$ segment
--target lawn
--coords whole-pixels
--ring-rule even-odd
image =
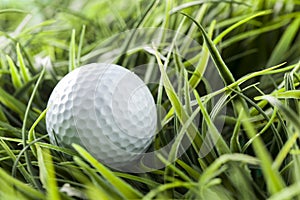
[[[0,199],[95,199],[224,199],[268,199],[273,200],[300,199],[300,64],[300,0],[205,0],[201,1],[177,0],[105,0],[101,1],[81,0],[0,0]],[[115,169],[98,160],[83,146],[74,143],[71,149],[52,143],[47,132],[45,119],[48,99],[55,86],[65,75],[81,66],[95,62],[116,64],[131,70],[145,82],[157,106],[157,131],[146,153],[138,160],[139,170]]]

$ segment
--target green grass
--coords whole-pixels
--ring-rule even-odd
[[[149,1],[73,1],[69,0],[39,1],[0,1],[0,185],[0,199],[179,199],[300,199],[300,155],[299,146],[300,124],[300,45],[300,1],[294,0],[270,1],[260,0],[238,1],[189,1],[185,0]],[[150,149],[161,148],[174,139],[169,155],[159,153],[155,155],[166,167],[139,174],[121,172],[110,169],[95,159],[83,148],[75,144],[73,149],[65,149],[51,144],[46,131],[45,118],[47,101],[51,92],[59,80],[70,71],[95,59],[104,57],[129,69],[145,64],[149,66],[143,75],[147,83],[157,79],[161,84],[148,85],[157,104],[166,110],[166,116],[160,116],[161,128]],[[151,42],[151,29],[142,35],[143,41],[149,42],[149,48],[132,45],[141,38],[137,29],[154,27],[164,31],[157,35],[155,44]],[[214,68],[225,86],[213,91],[210,80],[205,77],[205,71]],[[197,154],[205,145],[206,131],[210,130],[213,147],[205,156]],[[134,30],[118,45],[112,36],[128,30]],[[182,140],[190,140],[191,146],[178,158]],[[220,131],[215,124],[215,120],[224,120],[224,126]],[[194,47],[188,37],[200,43]],[[170,38],[168,29],[176,31]],[[179,85],[172,85],[175,76]],[[219,94],[218,102],[213,101]],[[199,124],[195,123],[198,115]],[[187,35],[183,40],[181,34]],[[221,112],[224,107],[226,112]]]

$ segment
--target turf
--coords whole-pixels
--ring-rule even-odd
[[[171,0],[161,1],[127,1],[113,0],[101,1],[53,0],[54,1],[0,1],[0,185],[0,199],[223,199],[300,199],[300,159],[299,155],[300,113],[300,61],[300,1],[292,0],[204,1]],[[156,151],[155,160],[166,166],[161,168],[149,168],[143,173],[128,173],[111,169],[95,159],[81,146],[74,144],[73,149],[67,149],[51,144],[46,130],[45,119],[48,98],[58,81],[70,71],[88,62],[113,62],[139,73],[149,87],[157,105],[165,112],[159,112],[158,132],[148,151]],[[171,143],[168,153],[158,150]],[[207,72],[212,72],[217,81],[208,77]],[[220,82],[221,86],[215,87]]]

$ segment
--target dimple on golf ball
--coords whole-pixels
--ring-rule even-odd
[[[81,145],[98,160],[111,167],[118,167],[126,165],[132,161],[137,159],[138,155],[144,153],[152,141],[155,134],[157,119],[155,102],[149,90],[142,80],[136,75],[130,71],[118,65],[101,63],[84,65],[74,70],[61,79],[54,89],[48,101],[48,110],[46,116],[46,126],[51,142],[58,145],[69,149],[73,143]]]

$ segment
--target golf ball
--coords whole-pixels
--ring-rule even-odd
[[[93,63],[78,68],[74,70],[61,79],[54,89],[48,101],[48,110],[46,116],[46,127],[52,143],[70,149],[73,142],[82,146],[98,160],[111,167],[122,167],[137,159],[143,153],[144,153],[154,137],[156,129],[157,118],[155,102],[149,90],[142,80],[132,72],[118,65],[101,63]]]

